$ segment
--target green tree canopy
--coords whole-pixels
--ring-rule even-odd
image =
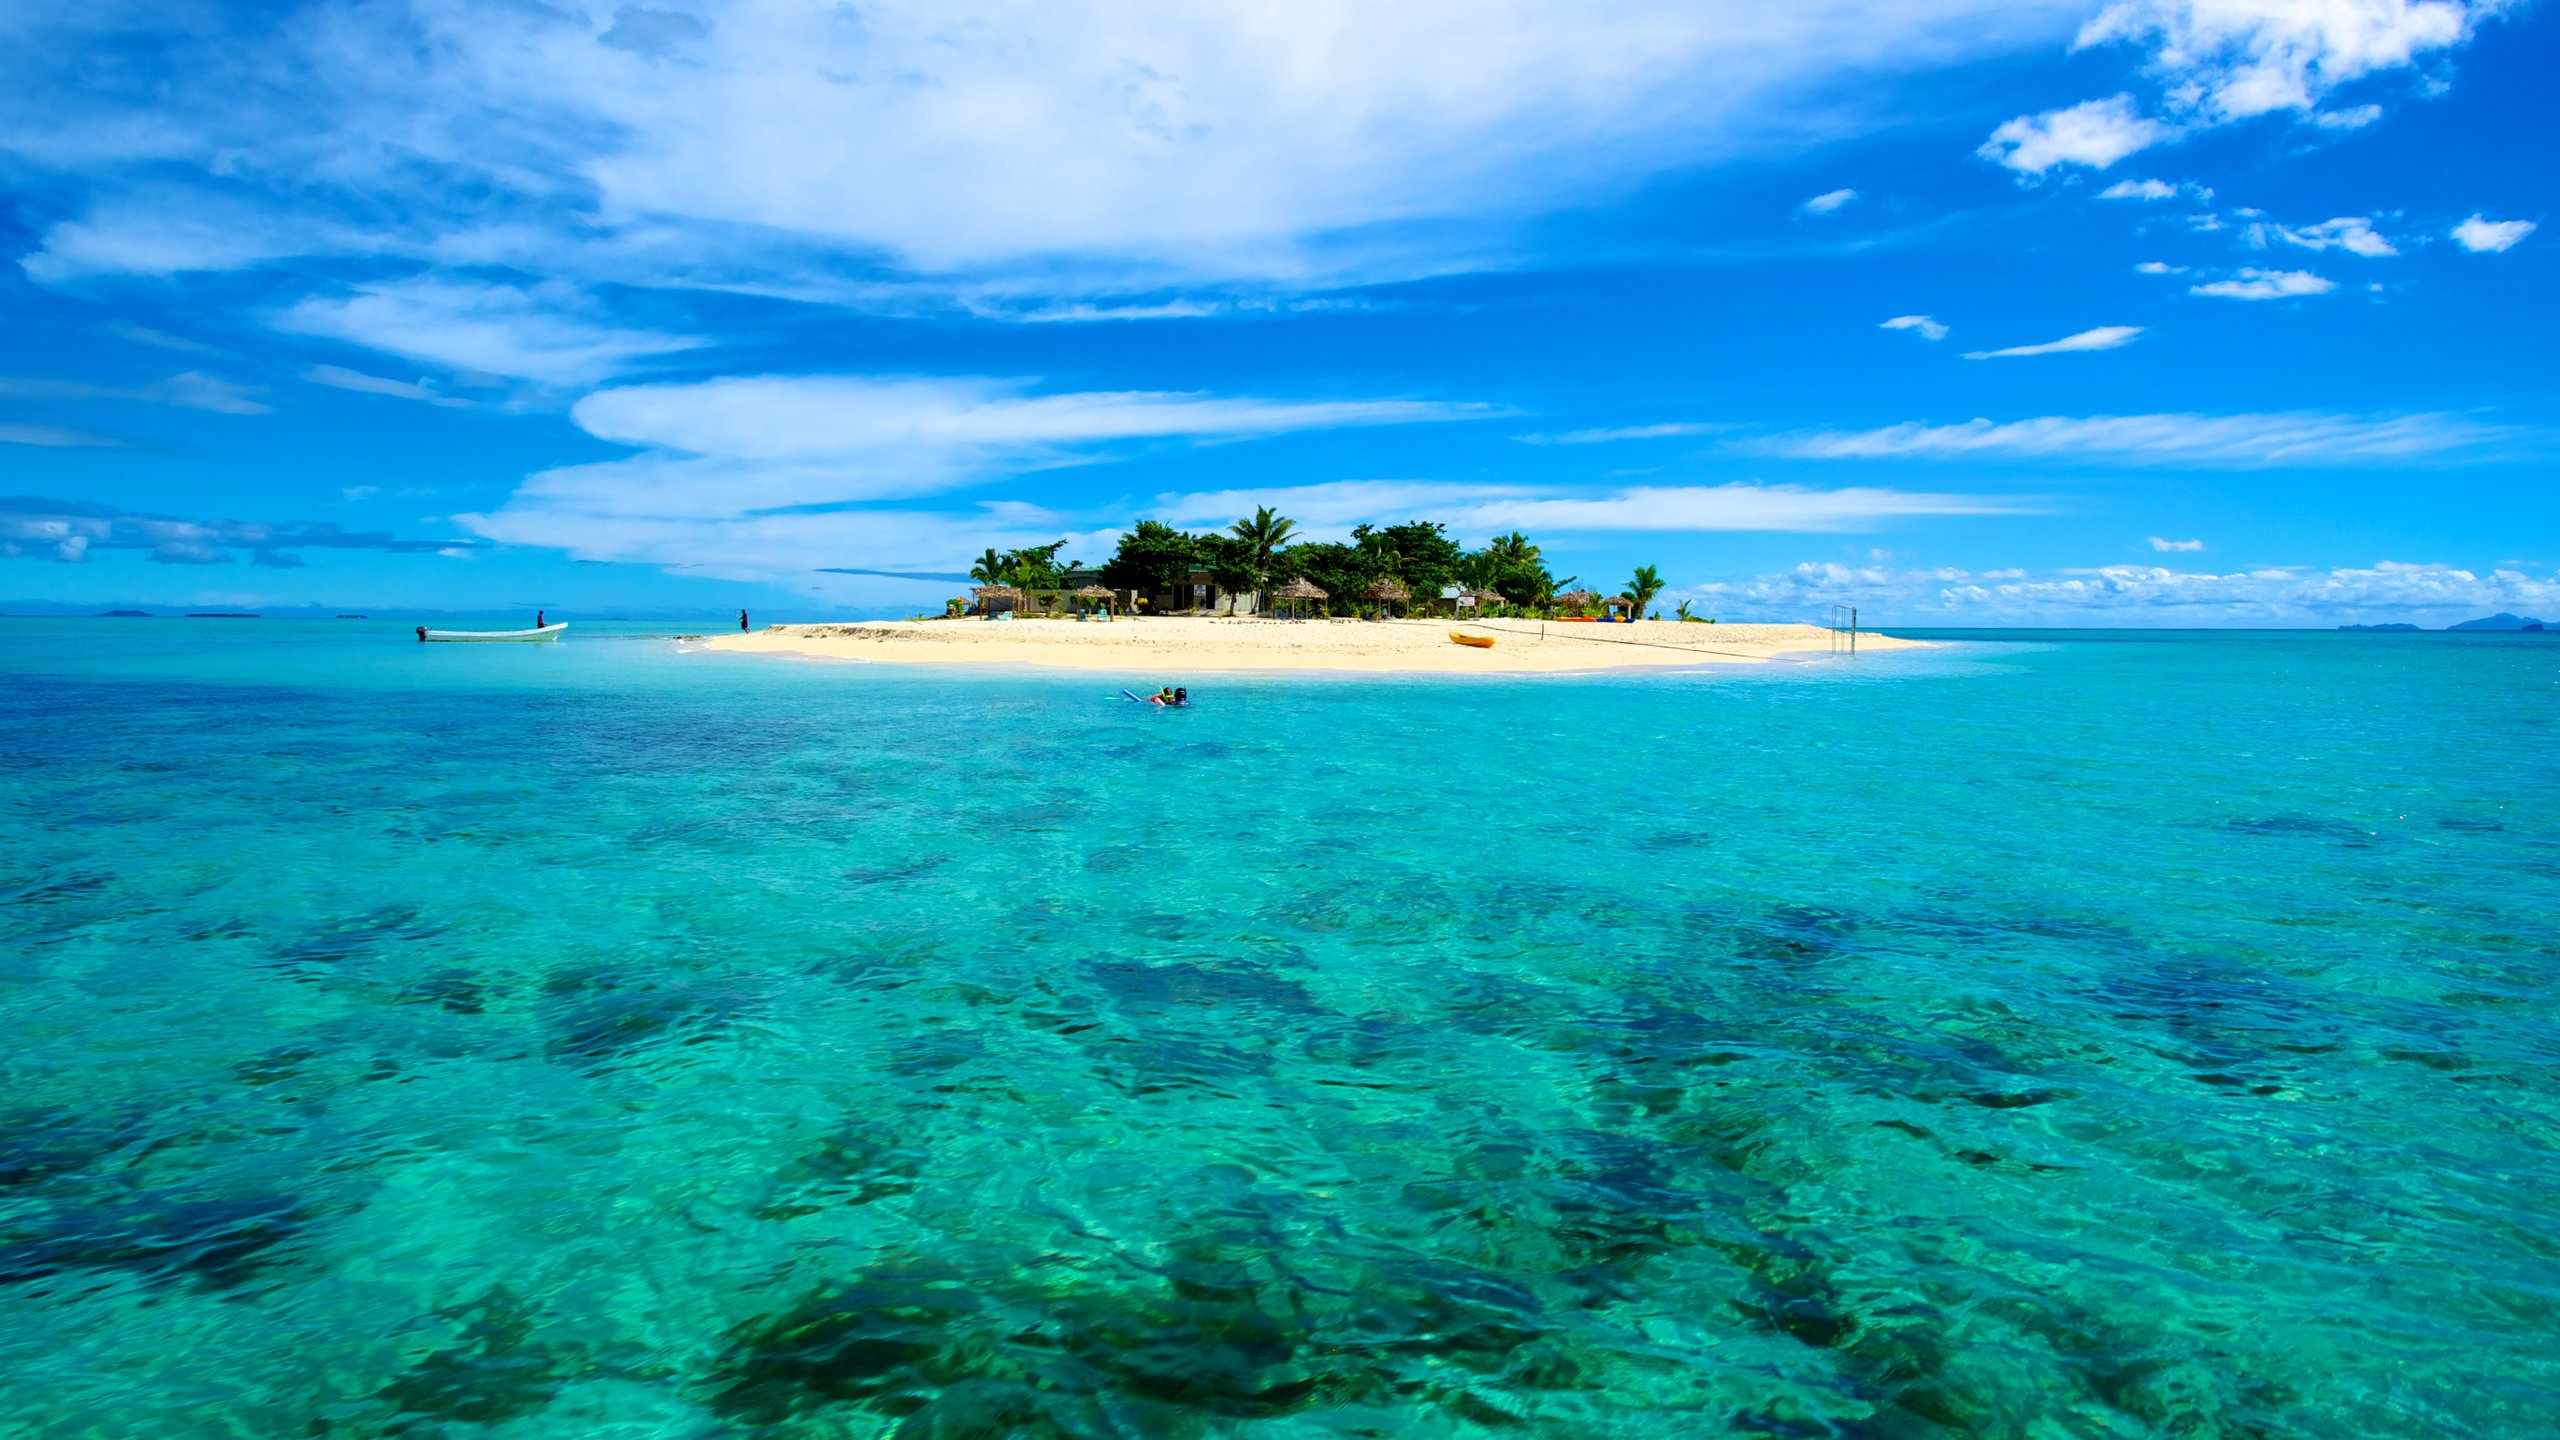
[[[1116,590],[1153,591],[1180,584],[1201,555],[1198,538],[1157,521],[1140,520],[1124,534],[1112,558],[1102,567],[1103,583]]]
[[[1058,587],[1064,570],[1056,557],[1068,541],[1062,540],[1048,545],[1008,551],[1002,558],[1006,582],[1028,589],[1053,589]]]

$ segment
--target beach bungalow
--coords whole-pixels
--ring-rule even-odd
[[[1252,592],[1234,593],[1218,584],[1212,571],[1193,567],[1181,581],[1171,586],[1138,593],[1135,597],[1144,601],[1141,613],[1156,614],[1195,613],[1217,615],[1248,615],[1257,613],[1259,597]]]
[[[1323,603],[1329,599],[1328,592],[1301,576],[1281,586],[1275,593],[1275,597],[1288,603],[1291,618],[1303,618],[1311,601],[1314,605],[1315,613],[1320,617],[1325,614]]]
[[[1409,602],[1410,592],[1402,583],[1392,578],[1382,578],[1373,582],[1362,591],[1363,598],[1378,605],[1380,617],[1392,615],[1392,605]]]

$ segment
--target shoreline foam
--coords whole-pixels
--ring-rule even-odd
[[[777,625],[758,632],[706,638],[703,650],[880,663],[1024,666],[1089,670],[1176,669],[1190,672],[1303,671],[1439,674],[1542,674],[1760,664],[1785,657],[1828,653],[1834,633],[1820,626],[1793,624],[1704,625],[1657,621],[1607,625],[1529,620],[1291,621],[1261,618],[1160,617],[1099,622],[946,620]],[[1862,633],[1860,650],[1913,649],[1925,643]],[[1452,629],[1497,637],[1490,650],[1457,645],[1447,637]]]

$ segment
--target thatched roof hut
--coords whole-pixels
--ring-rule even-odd
[[[1110,600],[1115,598],[1115,592],[1107,587],[1096,584],[1080,587],[1072,593],[1076,599],[1093,599]]]
[[[1330,593],[1302,577],[1292,580],[1278,588],[1274,593],[1277,598],[1296,600],[1327,600]]]
[[[1500,592],[1489,588],[1480,588],[1469,592],[1468,598],[1479,606],[1504,603],[1506,599]]]
[[[1567,607],[1587,607],[1599,598],[1596,593],[1588,590],[1578,589],[1559,593],[1553,597],[1556,604]]]
[[[975,586],[971,592],[976,607],[981,613],[992,614],[995,608],[991,601],[1007,601],[1006,608],[1019,609],[1024,604],[1025,594],[1020,588],[1007,584]]]
[[[1362,591],[1364,599],[1386,602],[1409,600],[1410,592],[1401,583],[1391,578],[1383,578],[1373,582]]]

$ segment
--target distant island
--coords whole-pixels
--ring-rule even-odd
[[[370,617],[360,614],[340,614],[334,617],[340,620],[363,620]]]
[[[2501,612],[2495,615],[2462,622],[2446,627],[2450,632],[2539,632],[2547,630],[2547,621]],[[2371,633],[2386,632],[2422,632],[2424,627],[2408,623],[2339,625],[2338,631]]]
[[[191,612],[183,618],[260,618],[258,614],[241,612]]]
[[[100,618],[153,618],[152,613],[144,610],[126,609],[116,609],[101,613]]]

